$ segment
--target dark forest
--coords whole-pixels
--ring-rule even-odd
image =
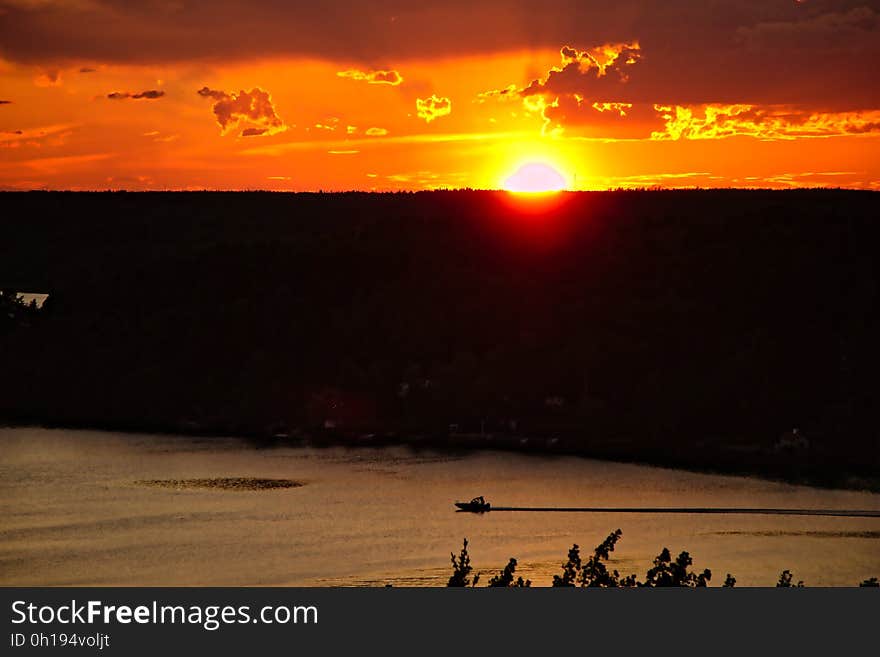
[[[388,194],[164,193],[8,193],[0,195],[0,290],[4,291],[0,321],[0,420],[17,423],[250,436],[257,440],[364,444],[394,442],[435,447],[532,449],[770,476],[819,484],[879,487],[880,443],[878,436],[878,265],[880,195],[836,190],[770,191],[696,191],[569,193],[530,202],[502,192],[461,191]],[[16,300],[24,292],[49,294],[41,309]]]

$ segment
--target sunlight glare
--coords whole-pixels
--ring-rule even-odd
[[[521,166],[503,182],[503,190],[519,193],[540,193],[557,192],[566,189],[567,183],[564,177],[553,167],[547,164],[535,162],[531,162]]]

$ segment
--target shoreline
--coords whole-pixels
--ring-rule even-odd
[[[352,448],[406,447],[410,449],[455,452],[491,451],[530,454],[547,457],[570,456],[607,462],[637,465],[696,473],[755,478],[766,481],[830,490],[859,491],[880,494],[880,475],[843,468],[821,467],[824,463],[820,454],[812,454],[808,462],[800,455],[761,452],[765,462],[748,465],[735,460],[737,451],[724,446],[699,447],[688,457],[668,457],[659,450],[627,450],[624,443],[607,441],[589,446],[577,446],[553,438],[484,434],[450,434],[446,436],[415,433],[406,437],[399,432],[377,433],[350,433],[319,431],[268,434],[264,432],[211,430],[207,427],[137,427],[87,423],[83,424],[29,422],[25,423],[0,420],[0,428],[18,429],[35,428],[55,430],[90,430],[130,434],[147,433],[166,436],[217,438],[233,438],[253,443],[257,448],[290,447],[306,447],[321,448],[341,447]],[[793,460],[784,460],[791,456],[800,457]]]

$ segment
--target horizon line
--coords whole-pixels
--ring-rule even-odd
[[[16,188],[0,188],[0,193],[54,193],[87,194],[125,193],[137,194],[168,193],[184,194],[223,193],[253,193],[304,195],[332,195],[349,194],[384,195],[439,193],[494,193],[515,195],[524,197],[537,196],[631,192],[702,192],[725,191],[760,192],[798,192],[837,191],[879,193],[880,189],[838,186],[764,187],[710,187],[692,186],[670,187],[655,185],[651,186],[613,187],[591,189],[564,189],[548,192],[518,192],[497,188],[446,187],[431,189],[395,189],[375,190],[353,189],[325,190],[282,190],[266,188],[217,188],[183,189],[178,188],[152,189],[106,188],[101,189],[39,188],[20,189]]]

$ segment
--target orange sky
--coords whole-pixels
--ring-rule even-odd
[[[593,2],[561,2],[549,8],[525,8],[517,2],[429,3],[417,10],[392,0],[369,4],[329,0],[323,12],[303,13],[282,2],[118,2],[94,0],[0,0],[0,189],[162,189],[383,190],[452,187],[497,188],[524,163],[544,163],[559,171],[570,189],[654,186],[825,186],[880,189],[880,94],[873,69],[880,60],[880,9],[875,2],[763,0],[696,3],[625,0],[608,7]]]

